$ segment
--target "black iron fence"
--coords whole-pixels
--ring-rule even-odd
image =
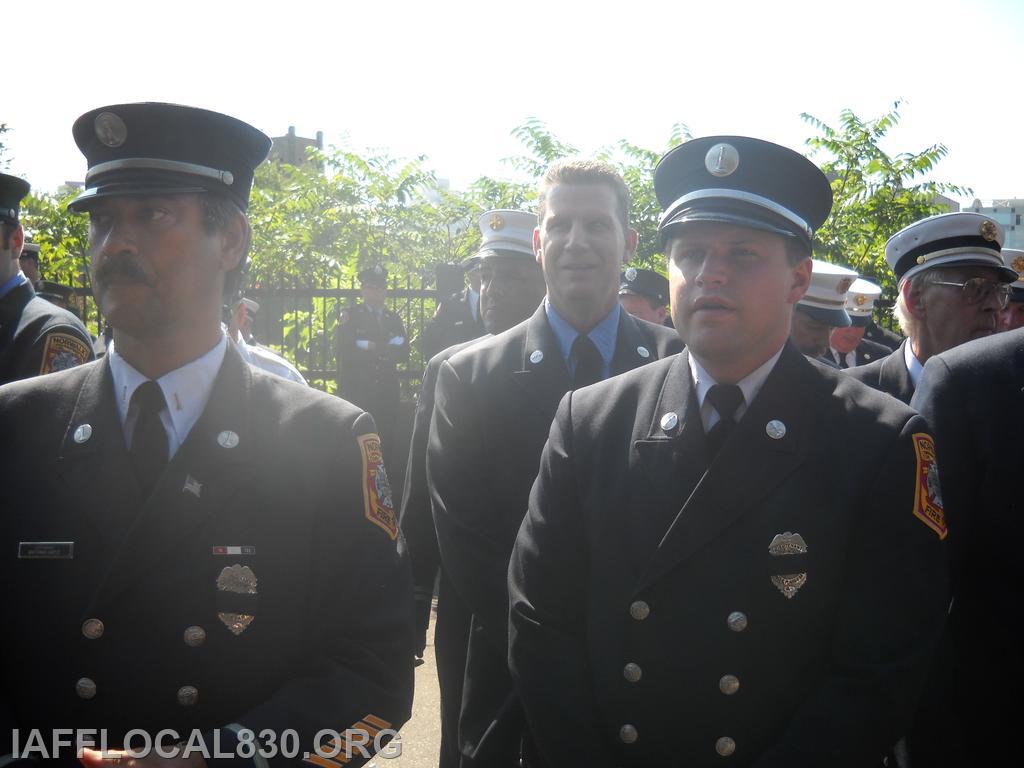
[[[282,354],[296,365],[311,384],[326,391],[334,391],[337,371],[334,346],[334,332],[341,310],[360,301],[360,290],[353,285],[347,288],[289,288],[261,285],[246,290],[246,295],[260,304],[260,309],[254,319],[254,334],[257,340]],[[389,283],[386,305],[400,316],[410,342],[410,359],[399,367],[403,400],[411,400],[418,388],[424,365],[419,347],[419,340],[425,326],[434,316],[438,294],[436,289],[423,287],[410,276]]]
[[[256,340],[283,355],[297,366],[311,385],[332,393],[336,387],[337,363],[334,350],[334,332],[341,309],[360,301],[360,291],[352,281],[348,287],[316,288],[283,287],[260,285],[246,289],[246,295],[260,304],[260,311],[253,317]],[[425,326],[433,318],[439,292],[433,288],[424,288],[421,282],[409,276],[390,281],[386,305],[401,317],[410,341],[410,359],[399,367],[399,375],[402,386],[402,399],[411,401],[417,391],[424,364],[419,347],[419,339]],[[83,320],[94,335],[102,334],[103,320],[89,287],[76,286],[70,306]]]
[[[246,290],[246,295],[261,304],[254,318],[254,333],[257,340],[283,355],[297,366],[312,386],[333,393],[336,388],[337,363],[334,350],[334,334],[341,309],[360,301],[360,291],[352,282],[348,287],[314,288],[257,285]],[[399,366],[402,400],[412,402],[417,394],[425,362],[422,358],[419,341],[424,328],[434,315],[439,293],[435,288],[427,288],[412,276],[389,282],[387,306],[401,317],[410,341],[410,358]],[[102,318],[88,287],[75,287],[72,307],[95,334],[102,332]],[[888,302],[876,302],[875,320],[883,327],[900,332]]]

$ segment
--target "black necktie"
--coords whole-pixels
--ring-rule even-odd
[[[839,352],[837,350],[836,355],[838,364],[841,369],[845,369],[849,367],[847,363],[847,357],[845,353]]]
[[[150,380],[139,386],[133,393],[129,409],[134,409],[136,416],[129,455],[139,483],[144,493],[148,496],[168,461],[168,437],[160,418],[160,412],[165,406],[165,400],[161,389],[157,382]]]
[[[571,351],[571,357],[574,362],[575,370],[573,380],[573,388],[577,389],[597,382],[602,379],[603,365],[603,360],[593,341],[586,334],[579,334],[574,342]]]
[[[720,419],[711,429],[708,433],[709,458],[713,460],[736,425],[735,416],[736,411],[744,401],[743,393],[738,385],[726,385],[716,384],[711,387],[706,396],[719,415]]]

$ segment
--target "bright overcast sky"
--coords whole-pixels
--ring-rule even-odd
[[[685,122],[694,134],[733,133],[757,136],[799,149],[811,130],[798,116],[805,111],[833,123],[844,106],[868,118],[904,98],[903,121],[886,147],[891,151],[917,150],[939,141],[951,150],[935,177],[972,187],[981,199],[1024,197],[1024,103],[1019,94],[1024,12],[1021,0],[946,0],[772,1],[524,0],[495,4],[457,0],[353,0],[281,2],[103,0],[99,2],[21,0],[5,7],[5,59],[18,64],[16,85],[6,87],[0,106],[11,171],[45,190],[84,176],[85,164],[70,135],[74,118],[93,107],[129,101],[169,101],[215,109],[246,120],[272,135],[283,135],[292,124],[303,137],[323,130],[327,144],[386,148],[398,156],[428,155],[429,165],[459,188],[480,174],[511,175],[499,161],[519,150],[509,131],[529,116],[542,118],[560,138],[589,152],[623,138],[654,149],[664,147],[673,122]]]

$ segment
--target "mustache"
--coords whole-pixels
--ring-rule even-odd
[[[149,278],[145,272],[133,259],[129,254],[109,257],[103,264],[94,271],[93,279],[96,283],[101,284],[117,278],[122,278],[149,284]]]

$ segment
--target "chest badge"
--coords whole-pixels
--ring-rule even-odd
[[[217,590],[225,600],[218,600],[218,607],[230,607],[236,610],[223,610],[218,612],[218,617],[233,635],[239,635],[247,629],[254,619],[254,614],[240,611],[249,610],[247,604],[255,605],[255,597],[257,593],[257,577],[250,567],[236,564],[222,569],[217,579]]]
[[[782,557],[805,554],[809,551],[804,538],[798,533],[786,532],[774,535],[769,547],[769,554],[774,557]],[[793,598],[796,594],[807,582],[807,572],[785,574],[777,574],[770,577],[771,583],[788,599]]]
[[[774,556],[781,556],[797,554],[805,554],[808,550],[806,543],[802,536],[798,533],[785,532],[774,536],[769,546],[769,553]]]
[[[775,575],[771,576],[771,581],[788,600],[794,597],[798,591],[807,582],[807,575],[805,571],[801,573],[793,574]]]

